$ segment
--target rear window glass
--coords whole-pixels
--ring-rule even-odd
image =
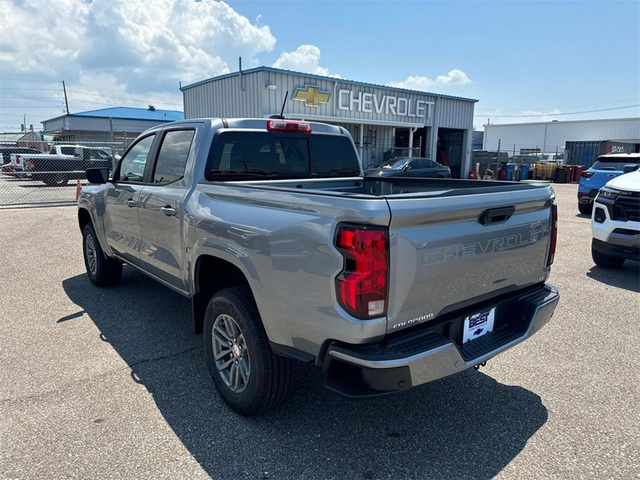
[[[606,157],[601,156],[592,166],[591,169],[602,170],[617,170],[622,171],[625,165],[634,164],[640,164],[640,157],[626,157],[628,156],[620,157],[616,156]]]
[[[70,147],[61,147],[60,150],[63,155],[74,155],[76,151],[75,147],[68,146]],[[56,154],[56,150],[54,146],[51,151],[51,154]]]
[[[229,131],[221,133],[214,138],[214,146],[210,152],[206,177],[210,180],[230,179],[232,177],[299,178],[321,176],[350,176],[359,174],[359,166],[356,154],[351,142],[347,137],[328,135],[272,133],[266,132]]]

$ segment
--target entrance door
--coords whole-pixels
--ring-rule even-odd
[[[455,129],[439,128],[438,133],[437,156],[436,160],[441,164],[450,167],[452,178],[461,178],[461,173],[464,150],[464,130]]]

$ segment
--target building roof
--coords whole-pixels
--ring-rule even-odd
[[[65,115],[47,120],[45,122],[55,120],[64,116],[71,117],[113,118],[131,120],[163,121],[170,122],[184,119],[184,112],[173,110],[150,109],[126,107],[111,107],[107,108],[75,113]]]
[[[125,107],[111,107],[108,108],[69,114],[69,116],[127,119],[138,120],[165,121],[175,121],[184,119],[184,113],[181,111],[171,110],[149,109]]]
[[[26,136],[25,132],[21,132],[19,133],[0,133],[0,142],[16,142],[21,140]]]
[[[281,69],[271,67],[262,66],[238,72],[235,72],[211,78],[185,86],[181,86],[180,89],[182,91],[215,81],[231,77],[238,76],[240,73],[245,74],[250,74],[262,71],[287,74],[319,79],[324,80],[330,80],[347,84],[371,87],[380,88],[395,91],[401,90],[407,92],[421,95],[425,95],[477,103],[478,100],[469,98],[446,95],[425,91],[408,89],[386,85],[380,85],[350,80],[339,77],[324,76],[320,75]]]

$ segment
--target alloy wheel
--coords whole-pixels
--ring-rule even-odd
[[[212,343],[215,365],[220,376],[228,388],[235,393],[241,393],[247,388],[250,375],[250,371],[249,354],[244,336],[235,320],[231,316],[224,314],[220,314],[215,320],[212,331]]]

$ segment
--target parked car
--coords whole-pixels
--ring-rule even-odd
[[[592,257],[595,264],[604,268],[618,268],[627,260],[640,261],[640,170],[619,176],[608,182],[599,192],[594,202],[591,225],[592,225]]]
[[[620,175],[636,170],[640,165],[640,153],[618,153],[599,156],[596,162],[588,169],[583,172],[578,187],[578,209],[581,214],[591,214],[592,210],[593,202],[598,192],[607,182]]]
[[[403,157],[391,159],[385,162],[379,167],[367,169],[364,176],[415,176],[422,177],[451,178],[451,173],[449,167],[444,166],[430,159],[422,157]]]

